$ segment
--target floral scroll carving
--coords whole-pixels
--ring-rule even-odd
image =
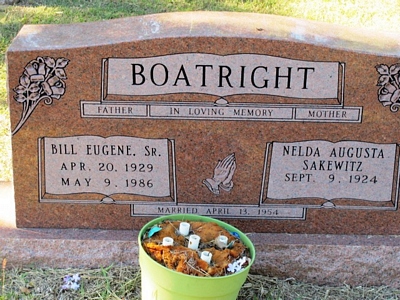
[[[17,133],[28,119],[39,103],[43,100],[46,105],[51,105],[54,99],[59,100],[65,94],[66,86],[65,81],[67,78],[64,68],[68,65],[69,60],[65,58],[59,58],[55,59],[51,57],[37,57],[36,59],[31,61],[25,66],[23,74],[19,77],[19,85],[14,88],[15,95],[13,99],[23,106],[20,120],[12,132],[13,135]]]
[[[390,106],[390,109],[393,113],[399,111],[400,105],[400,63],[394,64],[389,67],[388,65],[382,64],[376,66],[376,70],[380,75],[378,81],[377,86],[379,86],[378,93],[378,99],[382,104],[384,106]]]

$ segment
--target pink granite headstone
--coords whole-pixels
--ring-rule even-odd
[[[17,227],[139,229],[149,218],[172,213],[191,213],[226,219],[244,231],[300,233],[367,234],[399,234],[400,214],[398,210],[399,168],[400,112],[400,35],[347,28],[341,26],[261,14],[195,12],[152,15],[85,24],[24,26],[7,51],[9,100],[10,104]]]

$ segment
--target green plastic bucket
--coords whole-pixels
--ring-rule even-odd
[[[141,270],[141,276],[142,300],[198,300],[202,299],[225,300],[233,300],[237,298],[238,294],[248,275],[251,266],[255,259],[255,250],[254,246],[248,237],[236,228],[224,222],[209,217],[187,214],[177,214],[175,215],[169,215],[157,218],[146,224],[141,230],[138,237],[139,247],[139,262]],[[218,277],[199,277],[185,274],[168,269],[151,258],[145,251],[142,246],[142,237],[147,230],[155,225],[160,223],[165,220],[184,220],[193,221],[214,222],[229,231],[238,233],[242,242],[250,249],[251,261],[248,266],[239,272],[230,275]]]

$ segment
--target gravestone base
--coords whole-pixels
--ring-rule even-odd
[[[299,281],[317,284],[341,285],[345,283],[354,286],[378,286],[382,285],[400,288],[400,236],[336,235],[309,234],[248,233],[256,248],[256,260],[250,272],[282,278],[294,278]],[[61,268],[92,268],[119,264],[135,266],[139,267],[138,260],[138,230],[60,229],[52,229],[34,228],[27,229],[15,227],[14,200],[11,183],[0,183],[0,201],[3,205],[0,214],[0,259],[7,258],[7,267],[18,267],[27,266]]]
[[[379,236],[313,235],[287,234],[251,233],[248,235],[255,245],[257,258],[250,272],[280,278],[293,278],[298,281],[322,285],[341,285],[345,283],[354,286],[388,286],[400,288],[400,262],[399,258],[400,246],[396,245],[400,237],[396,236],[383,237]],[[7,258],[7,267],[18,267],[27,266],[61,268],[92,268],[123,264],[139,267],[138,262],[138,248],[137,237],[138,231],[120,230],[60,229],[30,229],[0,228],[0,252],[2,258]]]
[[[400,288],[400,261],[399,257],[400,249],[399,242],[400,236],[296,234],[262,233],[248,233],[256,248],[256,260],[250,272],[282,278],[294,278],[299,281],[317,284],[341,285],[345,283],[354,286],[378,286],[382,285]],[[0,259],[7,258],[7,267],[18,267],[27,266],[61,268],[93,268],[118,264],[138,266],[138,245],[137,240],[138,230],[104,230],[82,229],[32,229],[16,228],[13,195],[11,183],[0,183],[0,198],[3,208],[0,212]]]
[[[345,283],[354,286],[388,286],[400,288],[400,262],[399,255],[400,251],[399,236],[337,235],[308,234],[258,233],[247,233],[256,247],[256,259],[251,272],[264,275],[282,278],[293,278],[298,281],[316,284],[341,285]],[[61,268],[92,268],[123,264],[139,267],[138,255],[139,251],[137,239],[139,230],[64,229],[28,228],[16,228],[12,221],[14,201],[11,183],[0,183],[0,202],[5,205],[0,213],[0,259],[7,258],[7,267],[23,267],[27,266]]]

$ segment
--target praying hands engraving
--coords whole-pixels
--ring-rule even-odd
[[[214,169],[212,178],[208,178],[203,180],[203,184],[214,194],[219,195],[221,189],[227,192],[231,191],[234,185],[232,180],[236,169],[236,161],[235,154],[233,153],[224,158],[222,161],[220,159]]]

